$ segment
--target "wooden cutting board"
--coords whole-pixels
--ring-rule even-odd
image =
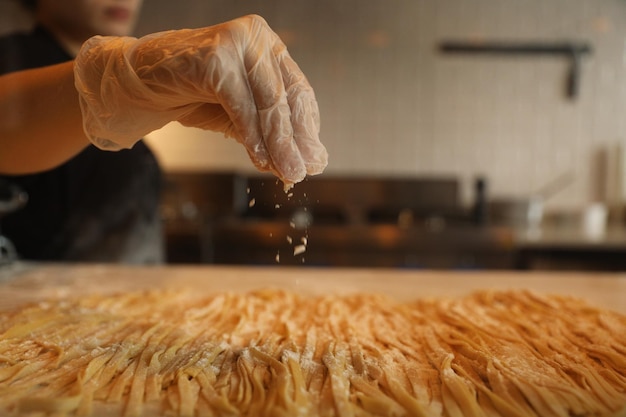
[[[475,290],[490,289],[527,289],[546,294],[570,295],[581,298],[598,307],[606,308],[626,314],[626,274],[604,273],[489,271],[437,271],[382,269],[355,269],[276,267],[186,266],[138,266],[87,264],[56,264],[16,263],[9,266],[0,267],[0,311],[49,297],[62,297],[93,293],[108,293],[134,290],[191,288],[195,291],[210,293],[220,291],[245,291],[262,288],[280,288],[307,294],[371,292],[387,294],[399,300],[407,300],[428,297],[465,295]]]

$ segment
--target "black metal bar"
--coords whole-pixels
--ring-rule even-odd
[[[562,55],[566,57],[570,60],[570,67],[566,84],[566,92],[568,97],[573,98],[577,96],[579,89],[580,70],[581,62],[581,56],[592,52],[592,47],[586,43],[582,42],[560,42],[550,43],[528,42],[479,42],[457,41],[445,41],[440,44],[440,50],[445,53],[449,53],[505,55]]]
[[[540,43],[524,42],[517,43],[509,42],[475,42],[445,41],[440,44],[440,51],[448,53],[468,53],[491,54],[528,54],[543,55],[547,54],[558,55],[566,55],[592,53],[592,49],[590,45],[582,42]]]

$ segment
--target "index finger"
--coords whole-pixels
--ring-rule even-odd
[[[286,184],[299,182],[306,176],[307,170],[299,148],[294,136],[294,130],[291,117],[293,109],[290,108],[279,59],[286,47],[277,35],[273,32],[261,17],[253,17],[250,32],[250,43],[244,53],[245,66],[248,73],[248,80],[256,106],[264,143],[272,161],[272,165]]]
[[[320,116],[318,104],[312,87],[303,72],[285,49],[279,56],[279,63],[287,95],[287,100],[291,110],[291,123],[293,130],[294,138],[303,159],[308,175],[321,174],[328,164],[328,154],[326,149],[319,139],[320,127]]]

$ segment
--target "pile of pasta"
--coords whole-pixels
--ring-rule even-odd
[[[196,295],[183,291],[150,291],[41,302],[0,316],[0,414],[26,416],[386,416],[606,416],[624,413],[626,402],[626,316],[596,308],[577,299],[518,291],[483,291],[457,298],[425,299],[402,303],[380,295],[366,294],[306,296],[287,291],[270,289],[250,292]]]

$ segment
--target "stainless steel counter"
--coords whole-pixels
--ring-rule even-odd
[[[565,227],[561,226],[549,226],[534,230],[520,230],[515,235],[514,244],[518,257],[518,266],[527,269],[591,270],[620,271],[626,271],[626,228],[622,225],[612,225],[603,233],[595,235],[585,234],[581,227],[569,226]]]

